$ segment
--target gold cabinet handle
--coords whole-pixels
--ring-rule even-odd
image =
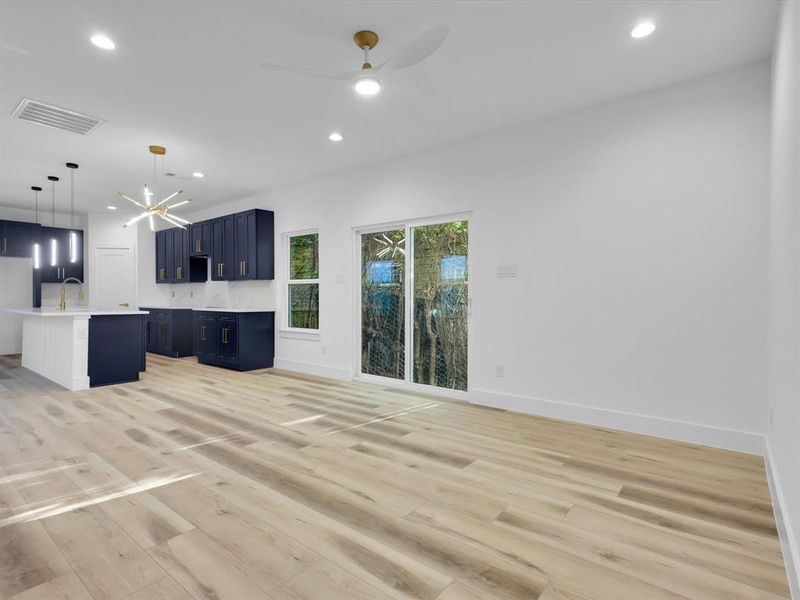
[[[201,341],[206,341],[205,332],[206,327],[205,326],[201,326],[200,329]]]
[[[229,342],[228,334],[229,330],[227,328],[223,328],[222,331],[222,343],[224,344],[228,344]]]
[[[247,273],[247,261],[243,261],[243,273],[241,274],[246,275]]]
[[[178,279],[182,279],[182,267],[178,266],[177,268],[176,266],[176,278]]]
[[[128,307],[129,305],[129,303],[127,302],[123,303],[119,303],[119,306],[122,307]]]
[[[7,253],[7,238],[4,238],[3,241],[3,253]]]

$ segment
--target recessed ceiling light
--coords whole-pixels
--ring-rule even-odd
[[[113,211],[117,210],[117,207],[112,205],[110,205],[106,207],[108,208],[106,209]]]
[[[95,34],[90,39],[91,43],[100,48],[106,50],[113,50],[116,48],[115,44],[111,39],[104,35],[100,34]]]
[[[193,173],[192,176],[196,178],[203,178],[204,176],[204,174],[203,173],[198,171]]]
[[[339,133],[338,132],[334,132],[329,135],[329,140],[336,142],[342,141],[343,140],[343,136]]]
[[[372,77],[364,77],[355,81],[354,88],[358,94],[366,96],[371,96],[380,92],[381,86],[378,80]]]
[[[630,34],[633,38],[637,39],[646,37],[653,33],[656,28],[652,22],[648,21],[644,21],[639,23],[632,29]]]

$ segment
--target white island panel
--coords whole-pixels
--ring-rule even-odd
[[[23,323],[22,366],[43,376],[70,390],[80,390],[89,389],[90,382],[87,370],[88,352],[89,313],[56,319],[46,319],[25,317]]]

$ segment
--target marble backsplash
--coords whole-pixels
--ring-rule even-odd
[[[165,305],[177,307],[242,308],[260,308],[266,310],[275,310],[275,281],[246,281],[230,282],[208,281],[204,283],[166,285],[169,289],[165,299],[158,301],[158,305]]]

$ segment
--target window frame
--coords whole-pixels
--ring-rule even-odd
[[[317,284],[317,301],[318,323],[319,325],[319,312],[321,303],[320,299],[320,272],[317,273],[317,278],[311,279],[291,279],[291,242],[292,238],[313,235],[317,235],[317,252],[319,257],[319,250],[320,238],[318,229],[308,229],[306,230],[295,231],[284,233],[284,238],[286,279],[286,283],[283,294],[286,308],[281,330],[290,337],[294,336],[299,337],[318,337],[320,333],[320,328],[304,328],[294,327],[290,326],[291,320],[290,290],[292,285],[311,284]]]

